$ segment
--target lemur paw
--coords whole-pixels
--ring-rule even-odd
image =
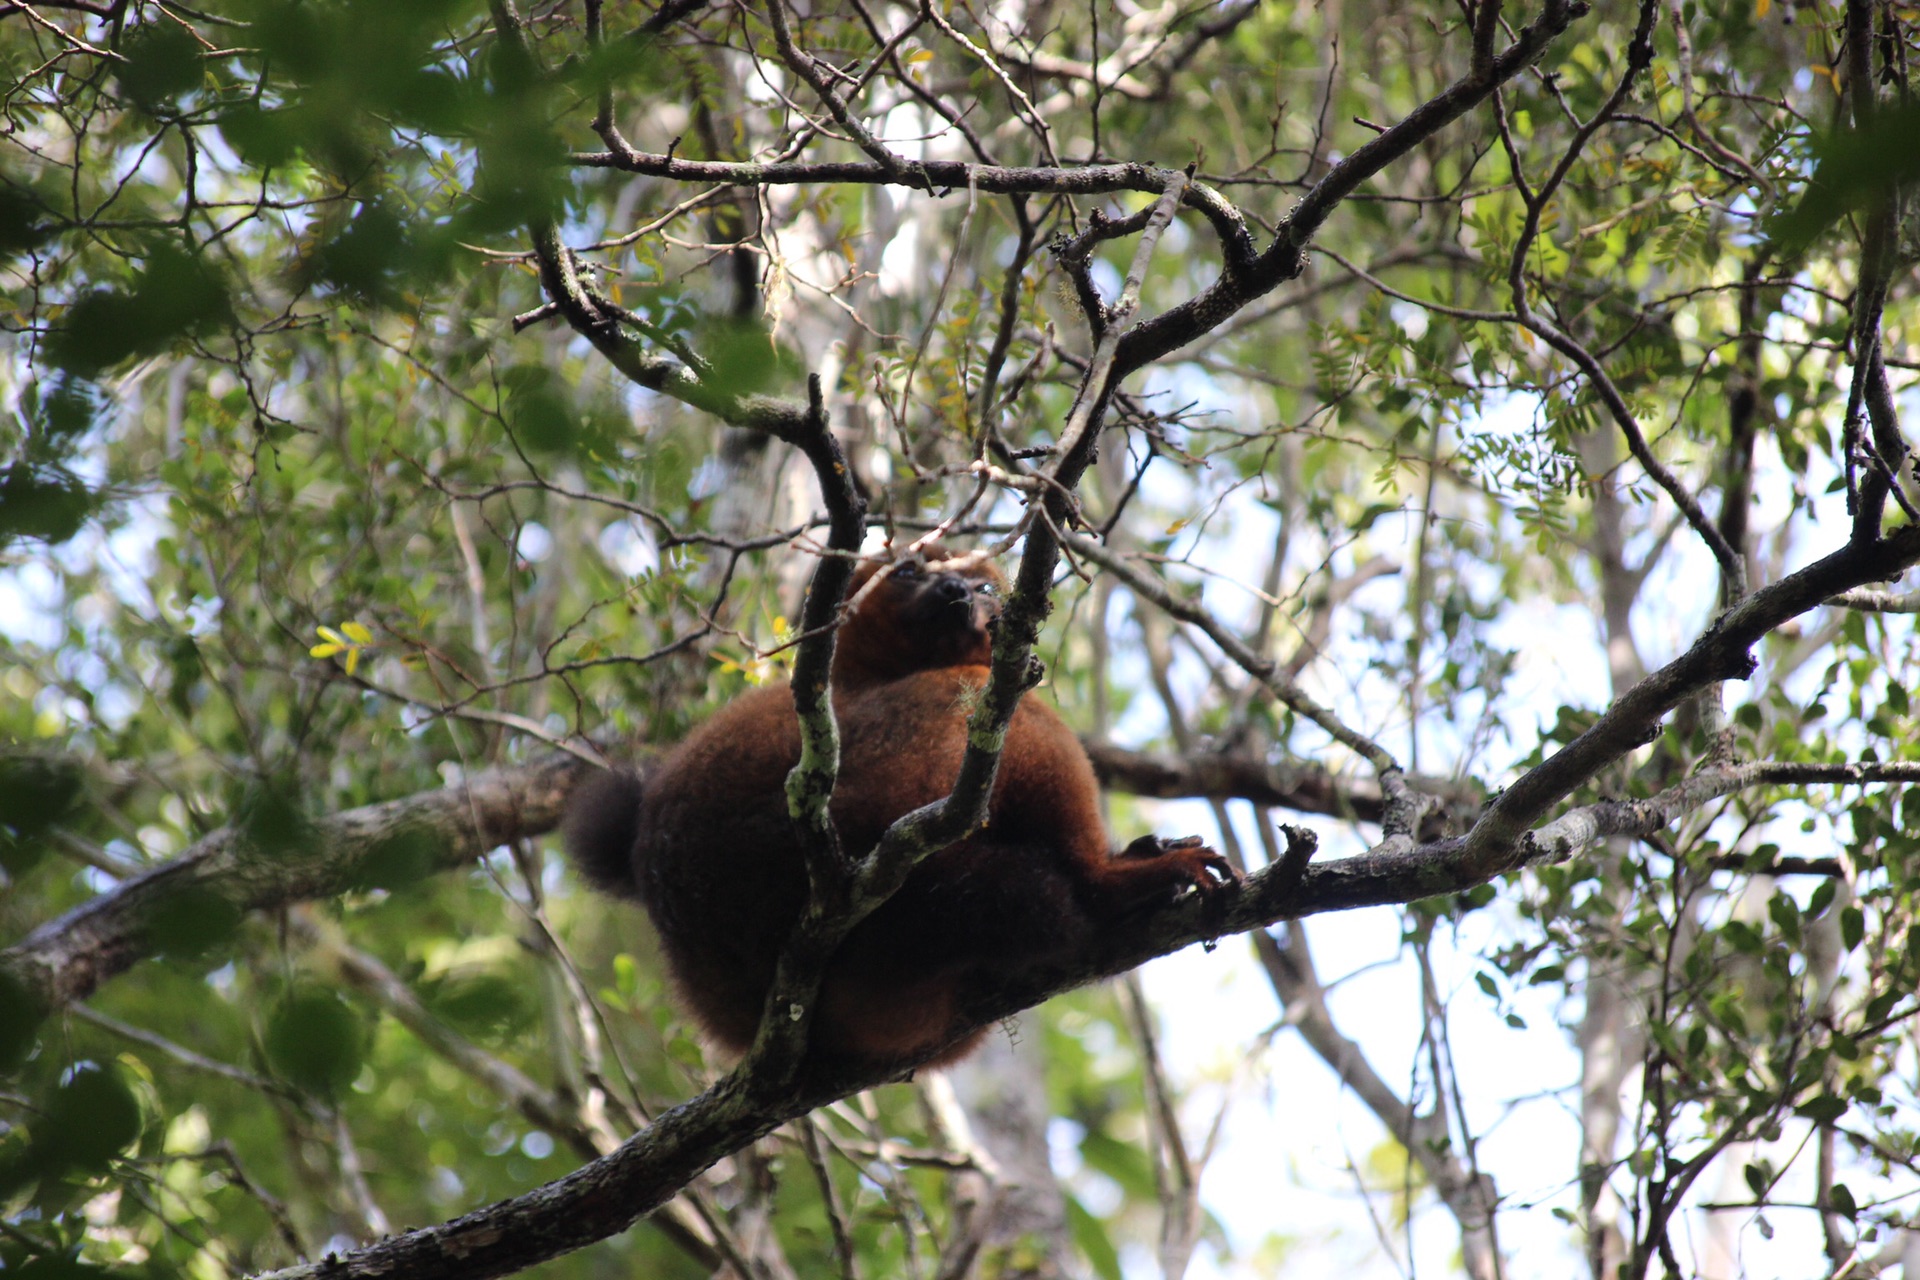
[[[1158,860],[1171,869],[1176,869],[1179,878],[1204,896],[1240,884],[1240,876],[1228,860],[1205,844],[1200,836],[1165,838],[1147,834],[1130,843],[1120,856],[1130,859]]]

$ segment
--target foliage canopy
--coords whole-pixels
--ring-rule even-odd
[[[1378,1204],[1380,1267],[1436,1216],[1466,1273],[1730,1274],[1773,1247],[1834,1276],[1920,1265],[1914,988],[1920,985],[1920,743],[1913,703],[1920,485],[1903,421],[1914,382],[1914,14],[1885,0],[1427,4],[794,4],[282,0],[55,0],[1,6],[0,747],[0,1265],[27,1274],[509,1274],[1045,1274],[1214,1268],[1251,1275],[1351,1246],[1277,1223],[1210,1218],[1192,1084],[1169,1075],[1139,982],[1083,986],[1195,941],[1220,938],[1378,1133],[1351,1171]],[[1112,792],[1118,835],[1155,825],[1150,799],[1182,799],[1253,878],[1223,921],[1178,901],[978,1014],[1028,1013],[1019,1086],[1042,1134],[1037,1167],[976,1136],[944,1079],[809,1095],[792,1078],[806,1023],[771,1021],[745,1069],[714,1060],[676,1015],[643,929],[580,891],[542,840],[592,760],[666,745],[747,686],[824,663],[850,547],[940,534],[1018,558],[973,755],[945,809],[818,873],[852,903],[982,815],[995,741],[1037,657]],[[1421,1048],[1390,1062],[1314,959],[1318,913],[1390,906]],[[784,980],[803,1007],[834,921],[799,931]],[[1520,1071],[1476,1069],[1450,1028],[1511,1037]],[[1506,1111],[1561,1117],[1551,1155],[1497,1132]],[[808,829],[833,778],[823,753],[793,793]],[[1264,1047],[1228,1082],[1237,1107],[1266,1086]],[[1044,1157],[1047,1115],[1073,1148],[1057,1182]]]

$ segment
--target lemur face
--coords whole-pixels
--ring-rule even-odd
[[[992,629],[1000,610],[1001,575],[989,561],[960,559],[936,545],[909,559],[867,562],[856,572],[849,595],[853,609],[843,621],[835,667],[837,679],[856,683],[893,679],[916,671],[968,665],[985,665],[990,659]]]

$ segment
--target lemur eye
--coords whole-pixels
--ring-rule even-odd
[[[999,586],[990,580],[978,580],[973,583],[973,589],[976,594],[992,597],[999,596]]]
[[[899,562],[893,570],[892,575],[896,580],[909,581],[915,580],[923,576],[924,570],[922,564],[917,560],[910,559]]]

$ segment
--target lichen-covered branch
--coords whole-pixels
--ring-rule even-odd
[[[34,1006],[46,1011],[87,996],[102,983],[164,947],[167,921],[187,906],[208,916],[223,909],[235,914],[337,895],[359,886],[463,866],[503,842],[539,835],[556,827],[567,795],[589,766],[571,754],[558,753],[531,764],[492,769],[456,786],[358,808],[318,820],[296,838],[264,851],[243,826],[222,827],[195,843],[185,854],[43,925],[0,954],[0,974],[17,984]]]
[[[865,501],[854,484],[848,459],[829,429],[820,377],[810,376],[808,428],[798,444],[811,464],[829,514],[829,544],[815,569],[802,610],[802,634],[791,683],[801,739],[801,757],[786,780],[787,809],[798,833],[809,882],[808,903],[782,952],[747,1069],[757,1082],[784,1083],[801,1061],[820,979],[831,956],[851,926],[851,872],[829,810],[840,762],[840,739],[829,686],[837,622],[865,530]]]

